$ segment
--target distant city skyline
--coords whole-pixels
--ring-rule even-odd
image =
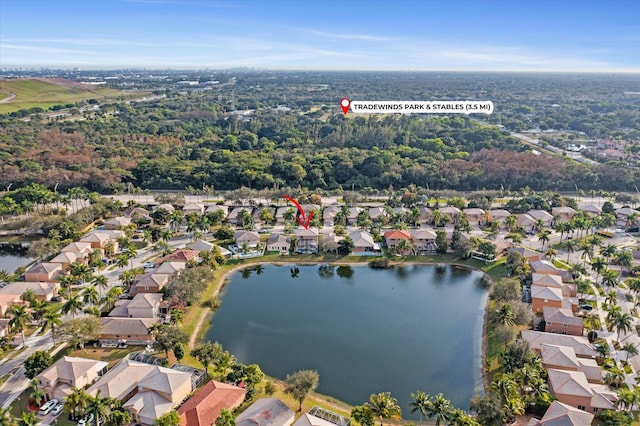
[[[281,70],[481,71],[598,72],[640,72],[640,2],[634,0],[528,1],[485,0],[443,1],[276,0],[270,1],[244,0],[0,0],[0,68],[33,67],[98,69],[128,68],[219,69],[241,67]]]

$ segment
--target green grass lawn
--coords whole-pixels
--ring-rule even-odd
[[[0,91],[13,93],[17,95],[15,99],[5,104],[0,104],[0,114],[37,107],[46,110],[55,105],[74,103],[91,99],[101,99],[118,97],[124,94],[116,90],[105,88],[90,88],[68,87],[50,82],[33,79],[12,79],[10,80],[0,80]]]

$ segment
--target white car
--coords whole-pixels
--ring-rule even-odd
[[[51,414],[55,416],[59,415],[60,413],[63,409],[64,405],[62,404],[58,404],[52,409]]]
[[[94,421],[94,416],[91,412],[91,414],[85,416],[78,422],[78,426],[89,426],[93,425]]]
[[[149,261],[148,261],[144,263],[143,267],[146,269],[148,269],[155,268],[155,264],[153,262]]]
[[[38,414],[42,416],[46,415],[57,405],[59,401],[56,399],[52,399],[41,406]]]

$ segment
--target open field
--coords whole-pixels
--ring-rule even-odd
[[[10,94],[16,94],[15,98],[5,103],[0,104],[0,114],[38,107],[46,110],[55,105],[63,105],[93,99],[117,98],[124,95],[121,91],[105,88],[97,88],[59,79],[50,80],[32,79],[13,79],[9,80],[0,80],[0,99],[8,98]]]

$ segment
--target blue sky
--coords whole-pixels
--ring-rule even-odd
[[[369,70],[589,71],[640,72],[640,0],[475,1],[381,0],[107,0],[0,0],[0,67],[33,66],[94,68],[141,67],[154,68],[213,68],[246,67],[277,69]]]

